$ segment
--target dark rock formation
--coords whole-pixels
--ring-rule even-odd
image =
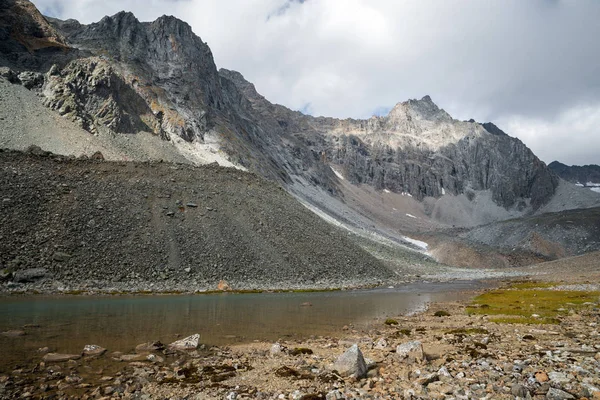
[[[586,184],[590,182],[600,184],[600,166],[592,164],[590,165],[576,166],[578,165],[568,166],[557,161],[554,161],[547,166],[560,177],[572,183],[577,183]]]
[[[68,44],[63,35],[56,30],[31,2],[24,0],[0,0],[0,53],[3,57],[4,64],[35,70],[47,68],[58,59],[63,58],[73,50]]]

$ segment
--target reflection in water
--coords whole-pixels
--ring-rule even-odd
[[[0,365],[0,371],[8,369],[25,360],[39,358],[35,351],[39,347],[47,346],[54,351],[66,353],[79,353],[85,344],[98,344],[112,351],[131,351],[137,344],[152,340],[160,340],[167,343],[182,335],[200,333],[202,343],[221,345],[258,339],[275,341],[279,338],[300,338],[312,335],[329,335],[348,324],[365,325],[375,319],[421,311],[429,302],[453,300],[463,297],[459,291],[476,288],[473,282],[445,284],[424,284],[407,286],[400,289],[370,290],[310,293],[218,294],[214,295],[180,296],[94,297],[0,299],[0,331],[25,328],[26,336],[14,338],[0,337],[0,354],[4,355]]]

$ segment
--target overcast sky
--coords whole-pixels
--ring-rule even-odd
[[[362,118],[385,113],[398,102],[427,95],[457,119],[475,119],[482,122],[492,121],[509,134],[520,138],[547,164],[556,159],[568,164],[600,163],[600,0],[413,0],[130,0],[32,0],[44,14],[64,19],[73,18],[87,24],[124,9],[133,12],[142,21],[153,20],[164,14],[174,15],[188,22],[196,33],[211,46],[217,66],[240,71],[268,100],[315,115]]]

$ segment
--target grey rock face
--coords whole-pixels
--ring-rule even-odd
[[[68,64],[62,71],[49,73],[43,91],[45,97],[44,104],[48,107],[69,118],[90,132],[95,133],[102,127],[117,133],[135,133],[141,131],[155,131],[144,122],[145,119],[150,125],[158,125],[157,119],[143,99],[128,85],[121,78],[107,61],[97,57],[92,57],[74,61]]]
[[[519,140],[498,132],[491,133],[480,123],[455,121],[443,110],[438,108],[429,97],[400,103],[385,117],[373,117],[368,120],[339,120],[331,118],[314,118],[270,103],[257,93],[253,85],[243,79],[239,73],[221,69],[221,76],[236,85],[247,101],[239,101],[240,108],[249,107],[263,131],[278,132],[279,137],[292,138],[296,143],[281,148],[283,152],[288,152],[286,165],[291,174],[310,175],[309,180],[335,192],[335,186],[328,165],[337,165],[347,179],[356,184],[366,184],[400,193],[406,192],[420,199],[428,196],[439,197],[444,193],[461,194],[471,190],[492,190],[494,202],[504,207],[525,208],[529,202],[536,210],[553,195],[559,179]]]
[[[0,59],[7,65],[27,70],[43,70],[56,61],[73,55],[76,51],[69,46],[66,40],[46,19],[31,2],[24,0],[1,0],[0,5]]]
[[[111,17],[105,17],[98,23],[87,25],[68,24],[66,34],[70,42],[98,54],[105,54],[111,65],[118,65],[123,80],[142,97],[157,119],[161,128],[169,135],[177,135],[189,141],[202,140],[205,132],[209,129],[209,114],[214,110],[219,110],[223,107],[219,79],[210,48],[193,33],[189,25],[173,17],[164,16],[151,23],[140,23],[132,13],[121,12]],[[117,104],[125,103],[116,98]],[[59,28],[65,22],[56,24]]]

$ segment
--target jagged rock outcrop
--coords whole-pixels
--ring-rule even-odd
[[[219,84],[219,79],[210,49],[193,31],[187,23],[170,16],[164,16],[151,23],[143,23],[137,20],[132,13],[121,12],[113,16],[103,18],[100,22],[88,25],[83,25],[70,21],[55,23],[58,28],[65,28],[65,33],[70,43],[79,48],[83,48],[97,55],[102,55],[118,70],[122,80],[144,100],[155,116],[160,121],[161,129],[168,135],[176,135],[188,141],[203,140],[204,135],[211,127],[209,113],[222,108],[221,91]]]
[[[592,164],[580,166],[576,165],[570,166],[564,164],[557,161],[554,161],[547,166],[560,177],[570,182],[583,184],[592,183],[600,184],[600,166]]]
[[[149,131],[160,133],[160,122],[150,109],[146,103],[133,89],[122,80],[108,61],[98,57],[91,57],[73,61],[61,70],[53,66],[47,75],[43,91],[44,97],[44,104],[48,107],[71,119],[84,129],[96,134],[102,126],[115,133],[135,133],[141,131]]]

